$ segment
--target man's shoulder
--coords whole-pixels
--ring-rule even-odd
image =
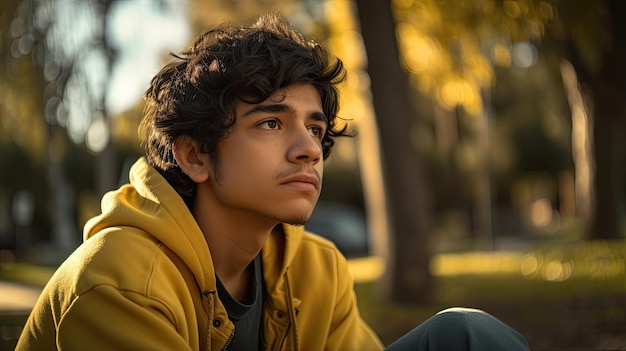
[[[347,260],[332,241],[314,233],[305,231],[299,246],[298,254],[294,258],[291,264],[292,269],[296,266],[308,267],[316,271],[326,271],[339,269],[342,270],[347,266]]]
[[[338,291],[342,289],[344,284],[352,279],[351,272],[347,260],[331,241],[320,236],[310,233],[304,233],[297,252],[293,257],[289,264],[288,272],[293,295],[304,301],[316,301],[314,304],[322,309],[321,304],[328,307],[326,299],[321,297],[330,291]]]
[[[153,271],[154,264],[163,254],[159,244],[155,239],[139,230],[131,228],[124,229],[120,228],[115,228],[94,235],[79,246],[60,266],[55,275],[53,283],[74,290],[73,294],[80,295],[100,285],[109,285],[115,288],[139,291],[145,289],[146,283]]]

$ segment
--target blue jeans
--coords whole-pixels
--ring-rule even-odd
[[[427,320],[406,334],[386,348],[387,351],[482,351],[529,351],[530,349],[524,337],[516,331],[496,318],[480,310],[463,308],[451,308],[440,312]]]

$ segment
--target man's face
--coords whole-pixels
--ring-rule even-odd
[[[262,103],[250,104],[240,101],[236,105],[236,122],[227,137],[218,143],[217,175],[213,175],[209,181],[213,193],[220,207],[228,213],[233,213],[238,218],[249,218],[255,220],[266,220],[296,224],[302,224],[309,218],[320,194],[323,170],[322,148],[321,142],[327,128],[327,120],[323,113],[320,95],[311,84],[296,84],[279,90]]]

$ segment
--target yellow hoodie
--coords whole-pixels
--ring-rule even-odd
[[[104,195],[102,202],[102,214],[92,219],[84,227],[84,242],[58,269],[43,291],[26,324],[16,350],[226,350],[234,327],[217,295],[215,275],[209,248],[199,227],[181,198],[160,174],[142,158],[130,170],[130,183]],[[265,303],[262,335],[264,350],[317,350],[362,351],[383,349],[380,341],[359,316],[353,289],[353,280],[345,259],[329,241],[305,232],[301,226],[282,225],[282,229],[271,235],[262,251],[263,271],[267,295]]]

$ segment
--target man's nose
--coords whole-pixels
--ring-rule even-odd
[[[290,148],[288,157],[291,162],[312,162],[315,164],[321,160],[322,154],[322,148],[320,140],[310,134],[309,130],[306,128],[302,128],[292,134],[292,143]]]

